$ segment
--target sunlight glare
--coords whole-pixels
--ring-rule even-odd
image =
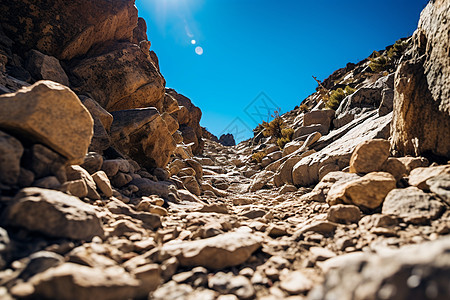
[[[195,51],[197,55],[202,55],[203,53],[203,48],[199,46],[195,48]]]

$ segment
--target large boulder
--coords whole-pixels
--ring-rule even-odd
[[[394,111],[392,129],[392,145],[399,155],[412,154],[410,155],[431,154],[450,158],[450,60],[448,53],[450,45],[450,21],[450,2],[443,0],[430,1],[421,14],[418,28],[413,36],[413,50],[409,53],[410,59],[401,63],[396,72],[395,81]]]
[[[32,50],[28,56],[27,70],[31,73],[32,76],[38,80],[51,80],[62,84],[68,86],[69,82],[68,78],[65,72],[61,66],[59,60],[54,57],[46,55],[36,50]]]
[[[169,131],[166,124],[159,113],[155,108],[146,108],[144,109],[137,109],[117,111],[112,113],[114,120],[111,126],[111,137],[113,142],[117,149],[142,165],[147,168],[159,167],[164,168],[167,164],[171,155],[176,148],[176,144]]]
[[[107,41],[116,40],[122,40],[131,41],[133,37],[133,31],[138,22],[137,10],[134,4],[135,0],[120,0],[116,1],[104,0],[93,1],[83,0],[66,1],[60,0],[40,1],[30,0],[12,0],[0,2],[0,21],[8,36],[14,37],[15,45],[20,51],[25,51],[36,49],[45,54],[64,60],[70,59],[87,53],[94,44],[101,44]]]
[[[319,182],[319,170],[328,165],[336,165],[337,169],[341,170],[348,166],[353,152],[356,147],[363,142],[369,140],[376,138],[388,138],[390,122],[392,117],[391,113],[387,115],[380,117],[372,112],[368,112],[359,118],[321,138],[312,148],[321,150],[315,153],[303,158],[293,166],[292,177],[293,183],[298,186],[308,186]]]
[[[93,57],[74,62],[71,69],[73,74],[77,92],[90,94],[102,107],[109,111],[123,110],[137,108],[156,107],[160,112],[163,106],[165,92],[164,88],[165,80],[155,66],[147,54],[137,45],[129,43],[119,43],[99,50],[89,54]]]
[[[103,236],[104,234],[100,219],[97,215],[94,207],[83,202],[76,197],[68,195],[58,191],[49,190],[38,188],[25,188],[17,194],[2,216],[2,221],[5,225],[25,228],[31,231],[35,231],[51,237],[76,239],[79,240],[88,240],[95,236]]]
[[[86,154],[93,135],[93,121],[88,111],[82,104],[77,96],[68,88],[55,82],[47,81],[40,81],[29,87],[25,87],[15,93],[2,95],[0,97],[0,103],[2,107],[0,111],[0,127],[17,132],[24,138],[32,141],[41,143],[51,148],[64,156],[73,164],[82,163],[85,155]]]
[[[380,171],[382,164],[388,159],[389,155],[390,144],[389,141],[381,139],[375,139],[373,140],[366,141],[361,144],[357,146],[351,157],[350,164],[350,172],[355,173],[368,173],[373,172]]]

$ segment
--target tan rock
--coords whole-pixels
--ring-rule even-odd
[[[90,199],[95,200],[101,199],[101,198],[97,191],[97,187],[95,182],[91,175],[85,170],[81,167],[77,165],[66,166],[66,172],[67,180],[78,180],[80,179],[85,181],[87,187],[88,193],[87,195]]]
[[[133,30],[136,26],[138,21],[138,14],[133,0],[124,0],[112,5],[106,0],[94,2],[86,0],[79,0],[68,2],[60,0],[53,0],[47,3],[31,3],[18,0],[1,3],[0,10],[6,12],[0,16],[0,23],[8,24],[8,31],[16,36],[20,48],[26,51],[36,49],[45,54],[54,56],[61,60],[68,60],[86,54],[94,44],[101,44],[113,40],[131,40],[133,36]],[[35,28],[45,28],[45,34],[33,34]],[[52,7],[51,11],[47,9],[47,5]],[[59,18],[55,16],[65,16]]]
[[[339,205],[334,205],[330,208],[328,212],[327,219],[332,222],[339,223],[357,223],[361,217],[361,212],[357,206],[352,205],[348,205],[338,204]]]
[[[255,177],[250,187],[250,191],[253,192],[254,192],[261,189],[273,178],[274,174],[274,172],[266,171],[262,171]]]
[[[383,172],[372,172],[358,179],[337,186],[333,186],[331,190],[328,193],[326,201],[330,205],[334,205],[340,203],[353,204],[363,209],[374,209],[380,206],[388,193],[392,190],[396,188],[396,180],[391,174]]]
[[[40,81],[29,87],[24,88],[13,94],[8,94],[0,96],[0,101],[2,108],[0,111],[0,127],[20,132],[27,135],[36,141],[48,146],[64,156],[72,163],[82,163],[90,143],[93,133],[93,121],[88,111],[81,103],[77,96],[68,88],[56,83],[49,81]]]
[[[171,135],[172,135],[179,129],[179,125],[176,119],[171,116],[171,115],[167,113],[163,113],[161,116],[166,123],[166,124]]]
[[[450,157],[450,106],[450,62],[448,58],[448,49],[450,45],[448,35],[450,24],[447,20],[450,18],[450,2],[441,0],[430,2],[422,12],[417,29],[412,38],[412,49],[409,54],[410,59],[403,61],[397,69],[395,76],[395,87],[393,115],[393,123],[391,128],[393,149],[400,155],[410,155],[417,156],[427,152],[439,156]]]
[[[380,171],[383,164],[389,156],[390,143],[386,140],[378,139],[372,139],[364,142],[356,147],[351,157],[350,162],[350,172],[355,173],[367,173]]]
[[[86,182],[82,179],[77,179],[79,180],[74,180],[68,181],[62,184],[59,188],[59,190],[60,190],[74,196],[81,198],[85,197],[88,195],[88,191]]]
[[[450,165],[441,165],[443,166],[439,166],[424,168],[417,168],[411,171],[408,182],[411,186],[415,186],[423,190],[429,190],[429,186],[426,181],[434,177],[446,174],[450,174]]]
[[[162,282],[161,274],[161,270],[158,264],[148,264],[143,266],[133,269],[131,273],[140,281],[139,290],[135,293],[136,297],[143,298],[148,296],[149,292],[154,291]]]
[[[50,80],[64,85],[69,87],[69,80],[58,59],[54,57],[46,55],[36,50],[31,50],[28,56],[28,60],[27,69],[35,79],[40,80]]]
[[[409,156],[405,157],[399,157],[398,159],[405,165],[407,173],[408,174],[414,169],[420,167],[428,167],[429,165],[429,163],[427,159],[423,157],[414,157]]]
[[[398,180],[402,178],[407,175],[407,170],[404,164],[398,158],[390,157],[385,161],[381,167],[381,171],[386,172],[391,174]]]
[[[92,175],[92,177],[96,184],[98,188],[105,196],[109,198],[110,197],[114,194],[113,193],[110,181],[104,171],[98,171]]]
[[[220,269],[241,264],[247,260],[251,255],[255,251],[261,246],[262,238],[248,233],[230,232],[206,239],[193,241],[175,241],[164,244],[161,250],[171,255],[177,257],[181,266],[202,266],[213,269]]]
[[[313,287],[313,283],[303,272],[299,271],[293,271],[282,275],[280,279],[280,288],[289,293],[295,295],[307,292]]]
[[[35,295],[39,297],[53,299],[88,299],[92,300],[107,299],[125,299],[136,293],[141,283],[134,278],[123,269],[119,267],[112,267],[103,269],[86,267],[78,264],[66,263],[55,268],[52,268],[32,278],[32,283],[35,289]]]
[[[149,168],[159,167],[164,168],[167,164],[171,155],[176,148],[176,144],[169,131],[166,124],[155,108],[147,108],[143,109],[137,109],[112,112],[114,119],[111,129],[111,137],[115,146],[122,152],[140,164],[144,167]]]
[[[103,236],[103,231],[100,220],[97,216],[94,207],[83,202],[76,197],[65,194],[61,192],[37,188],[25,188],[18,193],[11,204],[7,209],[4,221],[7,225],[22,227],[32,231],[36,231],[49,236],[54,237],[68,238],[80,240],[88,240],[95,236]]]
[[[315,124],[321,124],[330,127],[331,122],[335,115],[335,111],[330,109],[331,110],[317,110],[309,112],[304,115],[303,122],[303,126],[307,126]]]
[[[112,51],[81,60],[77,65],[73,66],[72,73],[80,79],[80,87],[76,88],[78,93],[89,93],[103,107],[108,111],[112,111],[150,107],[155,107],[161,112],[164,96],[164,88],[165,80],[156,68],[153,63],[140,49],[137,45],[129,43],[123,43],[116,46]]]

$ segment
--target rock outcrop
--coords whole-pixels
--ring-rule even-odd
[[[408,54],[408,59],[401,63],[395,74],[395,87],[394,110],[392,129],[392,143],[393,147],[399,155],[433,155],[443,157],[450,157],[450,151],[450,100],[450,59],[448,53],[450,45],[450,38],[449,34],[450,2],[442,0],[430,1],[430,2],[422,12],[418,27],[413,37],[414,47]]]

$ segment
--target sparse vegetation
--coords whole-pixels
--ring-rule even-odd
[[[309,111],[309,107],[305,104],[301,104],[299,108],[300,110],[300,112],[305,113]]]
[[[292,137],[294,133],[294,129],[290,128],[285,128],[281,130],[282,137],[278,138],[277,143],[280,149],[283,149],[285,145],[291,141],[292,141]]]
[[[381,72],[390,70],[394,66],[396,61],[400,58],[408,46],[408,42],[406,41],[399,40],[386,51],[382,54],[376,51],[375,50],[371,56],[369,66],[373,72]]]
[[[252,161],[259,163],[261,163],[262,159],[266,156],[266,153],[263,151],[259,151],[261,152],[254,153],[252,156]]]
[[[263,135],[266,137],[272,137],[277,138],[277,139],[282,137],[282,131],[285,127],[286,126],[284,123],[283,119],[279,116],[279,112],[275,111],[273,116],[271,116],[275,118],[273,120],[269,122],[263,121],[262,126],[263,126],[265,130],[264,129]]]
[[[340,88],[336,89],[330,93],[328,101],[326,101],[325,105],[327,108],[336,110],[339,106],[342,100],[347,96],[353,94],[356,90],[350,87],[351,86],[346,86],[344,89]]]

